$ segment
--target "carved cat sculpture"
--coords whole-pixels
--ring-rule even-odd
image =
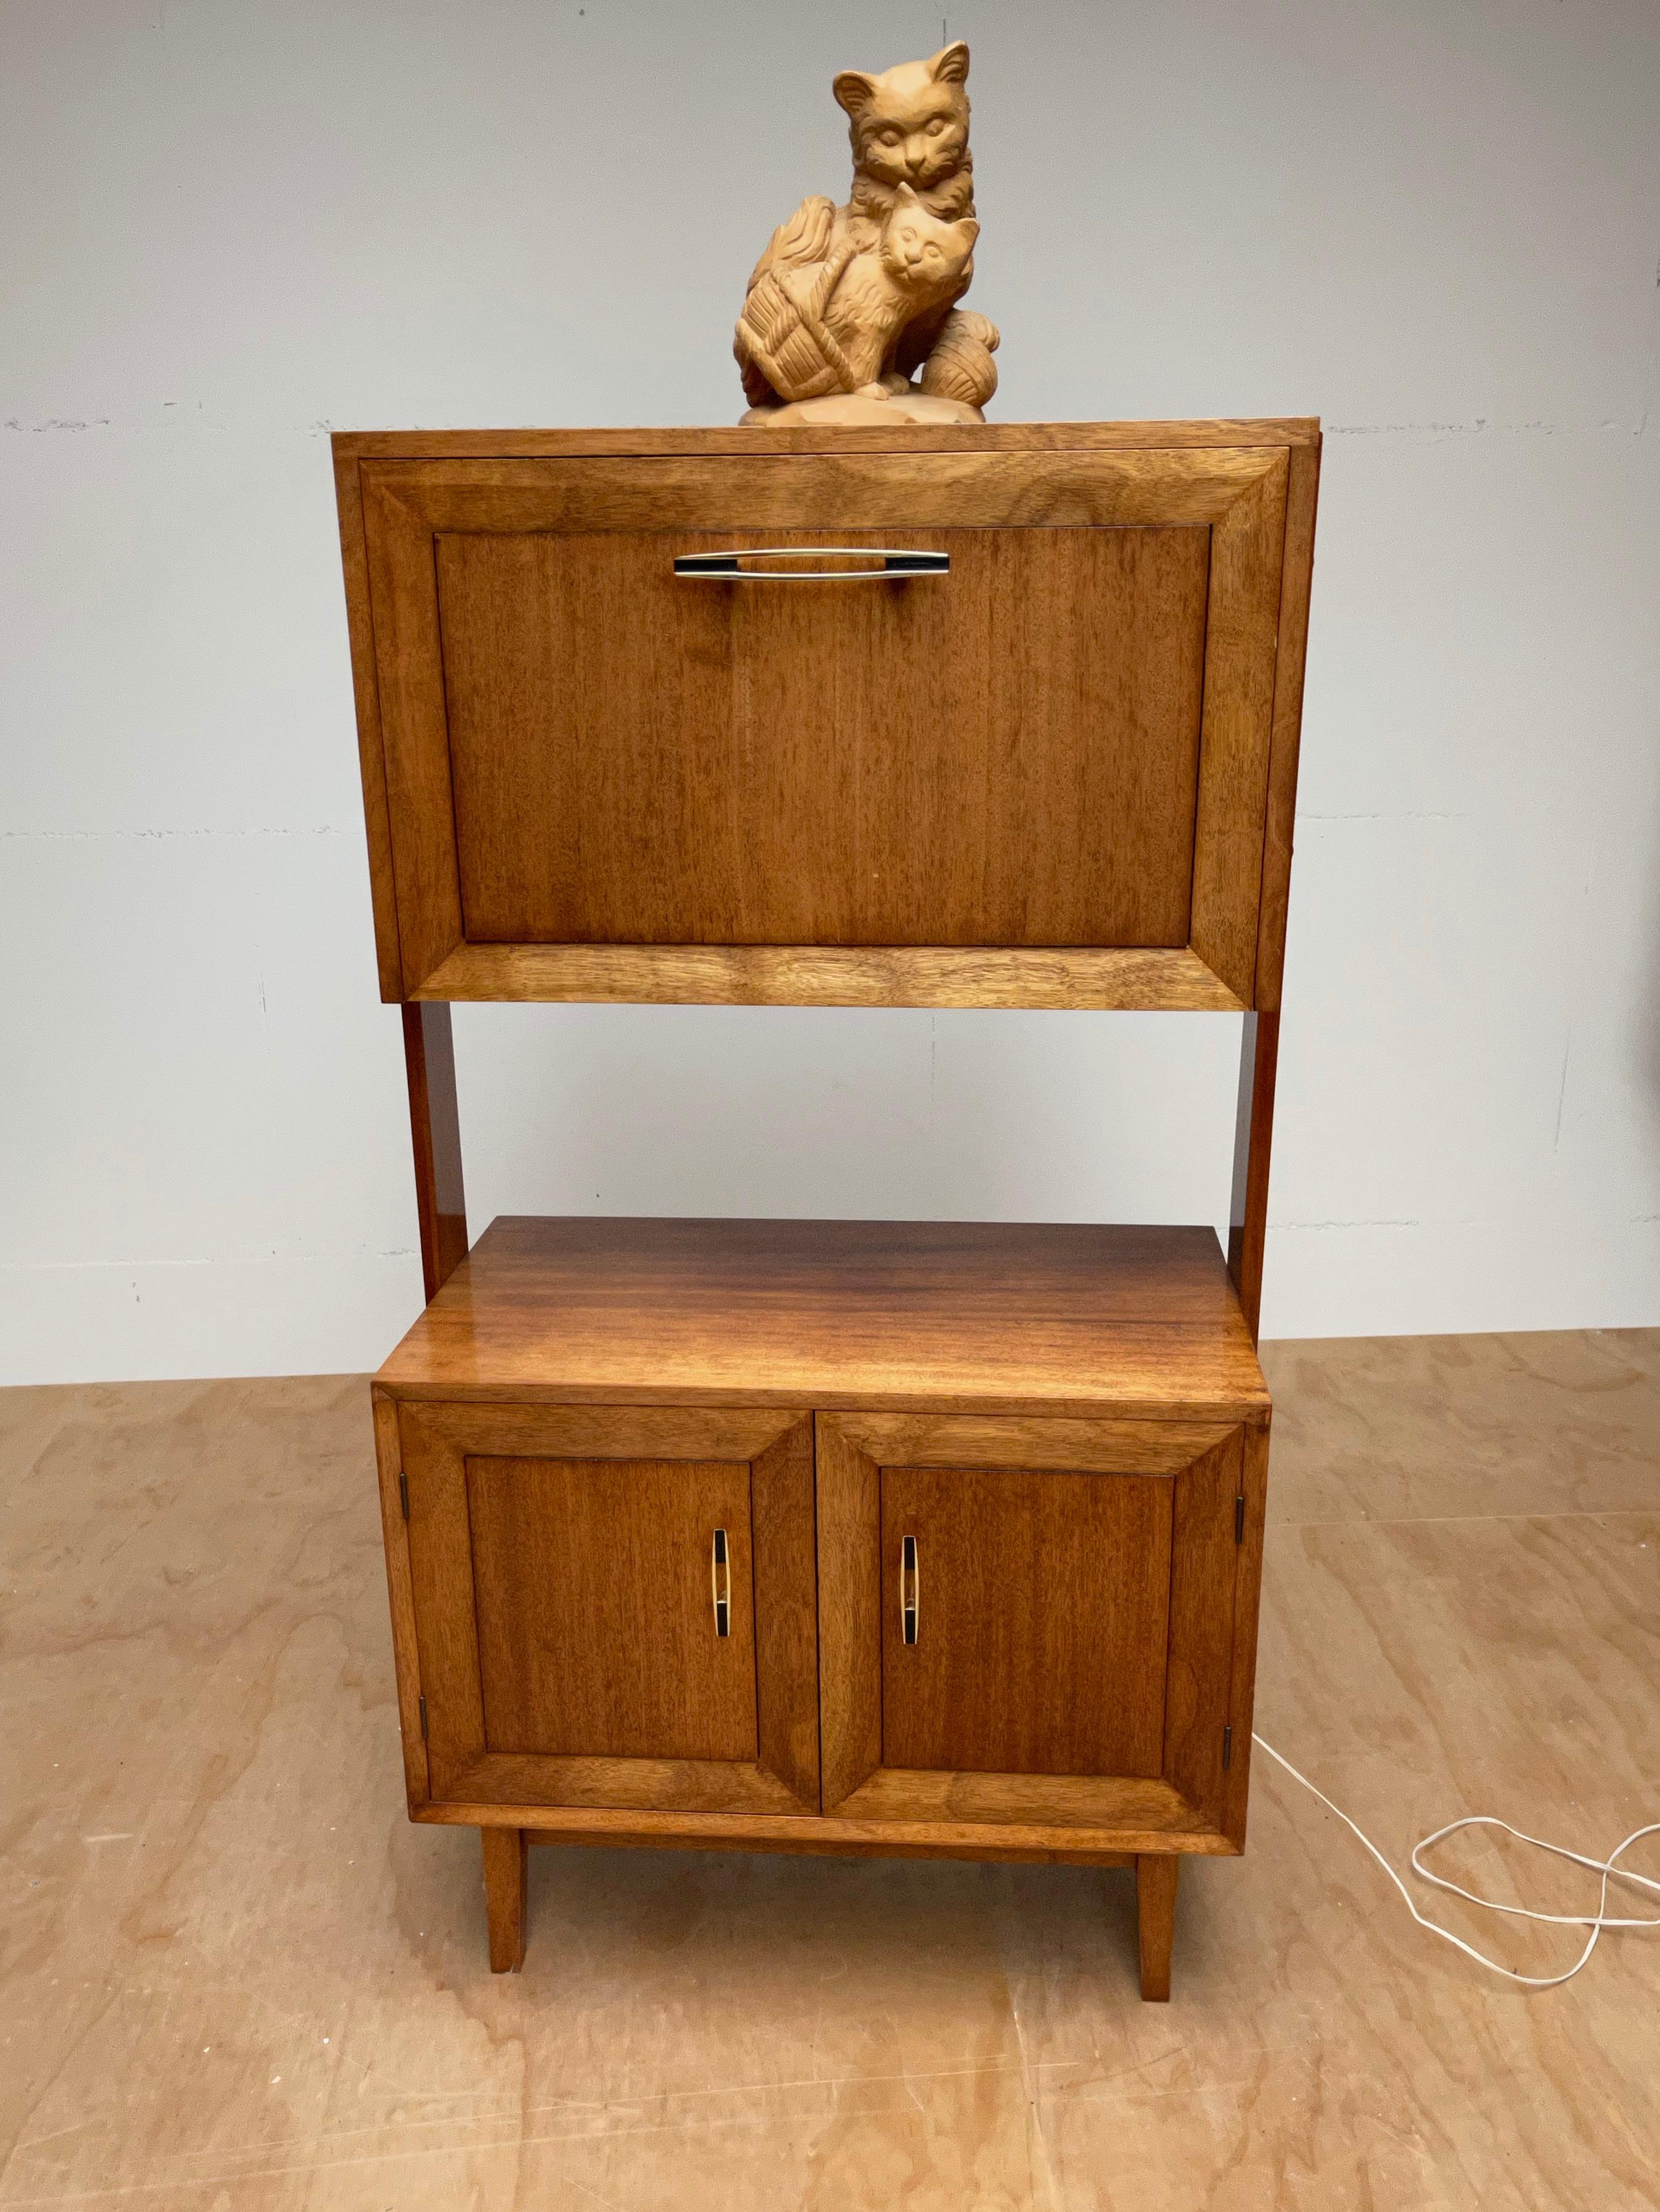
[[[760,372],[770,391],[794,402],[838,392],[888,397],[882,378],[890,370],[897,340],[926,311],[958,296],[980,227],[971,216],[945,222],[929,213],[909,183],[901,182],[891,195],[874,244],[861,251],[848,232],[834,245],[836,211],[827,199],[808,200],[778,233],[747,297],[735,341],[739,360]]]
[[[834,80],[833,94],[848,115],[854,166],[850,200],[838,210],[823,198],[808,199],[778,230],[756,267],[734,343],[746,394],[756,410],[850,388],[809,377],[814,391],[794,389],[785,361],[778,360],[784,382],[774,381],[753,336],[769,324],[777,300],[768,297],[750,312],[756,291],[777,272],[788,296],[788,273],[818,264],[818,280],[849,247],[843,275],[830,281],[827,307],[860,257],[880,257],[883,238],[903,189],[915,197],[915,212],[950,227],[975,219],[966,85],[970,50],[959,40],[927,60],[903,64],[878,75],[847,70]],[[879,384],[903,405],[912,373],[921,368],[920,390],[940,413],[973,418],[995,389],[997,331],[985,318],[954,309],[972,276],[971,250],[945,289],[917,288],[897,325],[887,328],[888,295],[877,287],[868,296],[885,333],[879,370],[862,389]],[[862,295],[862,284],[848,295],[843,312]],[[862,368],[868,347],[858,349]]]

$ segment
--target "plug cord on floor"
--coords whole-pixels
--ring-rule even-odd
[[[1660,1821],[1640,1827],[1627,1837],[1606,1859],[1597,1859],[1528,1835],[1494,1816],[1469,1816],[1455,1820],[1422,1838],[1411,1853],[1411,1869],[1422,1880],[1487,1910],[1541,1923],[1586,1928],[1590,1931],[1578,1960],[1563,1973],[1544,1977],[1522,1974],[1494,1960],[1420,1912],[1401,1877],[1358,1824],[1261,1735],[1253,1732],[1253,1741],[1342,1821],[1388,1875],[1417,1923],[1493,1972],[1530,1989],[1548,1989],[1567,1982],[1586,1965],[1604,1929],[1660,1928],[1660,1917],[1646,1918],[1614,1917],[1607,1911],[1609,1880],[1630,1882],[1660,1898],[1660,1881],[1635,1873],[1616,1863],[1636,1841],[1660,1831]],[[1468,1827],[1497,1828],[1529,1845],[1602,1875],[1599,1908],[1595,1915],[1552,1914],[1487,1899],[1435,1873],[1422,1863],[1423,1855],[1451,1834]]]

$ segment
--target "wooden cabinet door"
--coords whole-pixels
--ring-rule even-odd
[[[1210,1834],[1220,1849],[1243,1838],[1243,1741],[1248,1740],[1264,1437],[1226,1424],[832,1415],[818,1422],[824,1808],[842,1818],[1012,1821],[1142,1835]]]
[[[408,1507],[407,1547],[432,1797],[453,1802],[787,1812],[818,1809],[811,1419],[803,1414],[649,1408],[580,1408],[403,1404],[398,1419]]]
[[[1251,1003],[1274,690],[1287,463],[1280,448],[867,454],[794,452],[759,441],[739,455],[364,460],[362,483],[386,807],[406,995],[443,971],[442,996],[571,995],[548,983],[554,951],[631,948],[633,988],[599,988],[591,958],[582,995],[660,996],[648,948],[1129,950],[1195,956],[1221,1004]],[[686,573],[687,560],[731,554],[743,574]],[[909,578],[883,564],[911,551],[941,565]]]

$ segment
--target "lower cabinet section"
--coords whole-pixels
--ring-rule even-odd
[[[1266,1431],[1219,1420],[1030,1419],[756,1409],[536,1407],[382,1401],[376,1407],[411,1807],[420,1816],[685,1841],[1098,1859],[1161,1850],[1229,1852],[1243,1845]]]
[[[1227,1419],[1016,1419],[746,1408],[604,1407],[397,1401],[377,1391],[375,1420],[410,1813],[483,1829],[491,1966],[510,1971],[524,1956],[526,1843],[534,1838],[1134,1864],[1144,1996],[1167,1997],[1179,1854],[1237,1852],[1243,1842],[1268,1428]]]

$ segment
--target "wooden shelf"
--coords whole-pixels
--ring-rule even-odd
[[[1204,1227],[504,1217],[493,1223],[380,1370],[379,1386],[397,1398],[509,1403],[800,1407],[921,1413],[1267,1419],[1270,1401],[1215,1235]]]

